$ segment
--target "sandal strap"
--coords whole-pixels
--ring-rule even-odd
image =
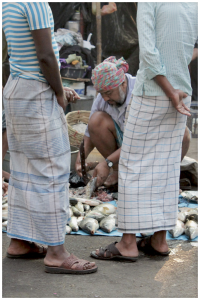
[[[30,242],[30,247],[33,248],[37,247],[39,249],[38,253],[43,254],[45,254],[47,251],[47,247],[45,247],[41,245],[37,244],[39,243],[34,242]]]
[[[118,249],[117,249],[115,245],[118,242],[115,242],[110,244],[104,248],[100,247],[99,250],[98,256],[101,257],[111,258],[112,257],[117,255],[121,255],[121,254]]]
[[[65,260],[60,267],[60,268],[69,269],[69,270],[72,269],[72,266],[75,265],[75,269],[74,267],[73,270],[84,270],[84,266],[88,263],[91,263],[88,261],[86,261],[78,258],[74,255],[72,254],[66,259]]]

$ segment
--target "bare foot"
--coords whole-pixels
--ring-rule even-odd
[[[10,245],[7,251],[8,254],[14,255],[18,255],[30,253],[43,253],[47,252],[47,248],[39,245],[33,242],[31,242],[23,240],[15,239],[11,239]]]
[[[154,235],[152,235],[150,240],[151,244],[152,247],[156,250],[160,252],[165,252],[169,251],[169,249],[168,245],[166,241],[166,239],[163,239],[158,237]],[[144,247],[145,246],[145,242],[144,239],[141,243],[141,247]]]
[[[104,183],[104,186],[108,187],[111,186],[115,185],[118,181],[118,170],[113,170],[113,171],[108,177]]]

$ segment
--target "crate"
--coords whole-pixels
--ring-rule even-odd
[[[68,67],[70,68],[65,68],[60,70],[60,73],[62,77],[77,79],[78,78],[83,78],[84,72],[85,74],[85,69],[72,68]]]
[[[85,110],[90,111],[94,100],[94,97],[92,96],[81,96],[81,99],[77,100],[77,102],[75,103],[70,103],[71,109],[71,111]]]

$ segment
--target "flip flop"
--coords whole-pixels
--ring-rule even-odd
[[[146,254],[149,255],[153,255],[168,256],[171,251],[170,248],[168,251],[164,252],[160,252],[155,249],[151,246],[151,237],[153,236],[149,236],[144,238],[143,238],[139,241],[137,243],[138,250],[142,251]],[[141,245],[144,240],[145,245],[143,246],[141,246]]]
[[[137,261],[138,257],[139,256],[133,257],[123,256],[116,247],[115,244],[119,242],[115,242],[109,245],[105,248],[100,247],[98,255],[97,256],[96,251],[92,251],[90,255],[91,255],[91,257],[102,260],[116,260],[133,262]],[[106,254],[106,256],[103,255]]]
[[[97,271],[98,267],[92,267],[94,268],[84,270],[83,268],[85,264],[89,262],[85,260],[77,258],[75,255],[71,254],[61,265],[60,267],[56,267],[50,266],[45,265],[45,272],[55,274],[86,274],[93,273]],[[72,267],[75,263],[76,264],[76,268],[74,269],[72,269]]]
[[[31,252],[24,254],[16,254],[18,255],[9,254],[7,251],[7,254],[6,254],[8,258],[17,259],[36,259],[43,258],[45,257],[47,252],[47,248],[42,246],[36,245],[40,248],[40,252]],[[32,247],[33,246],[36,244],[32,243]]]

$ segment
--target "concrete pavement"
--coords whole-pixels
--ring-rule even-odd
[[[34,260],[10,259],[6,258],[6,251],[10,240],[4,232],[2,241],[3,245],[3,250],[2,254],[3,258],[3,298],[105,298],[198,298],[197,287],[197,264],[198,260],[197,255],[198,250],[197,243],[192,243],[185,241],[174,240],[167,241],[172,251],[170,257],[147,257],[141,253],[138,261],[134,263],[125,263],[114,261],[105,261],[95,260],[98,265],[98,269],[97,273],[85,275],[75,275],[49,274],[44,272],[43,259]],[[83,236],[67,235],[65,244],[68,251],[84,259],[94,260],[89,257],[89,253],[100,246],[105,246],[112,242],[121,240],[117,237]]]

